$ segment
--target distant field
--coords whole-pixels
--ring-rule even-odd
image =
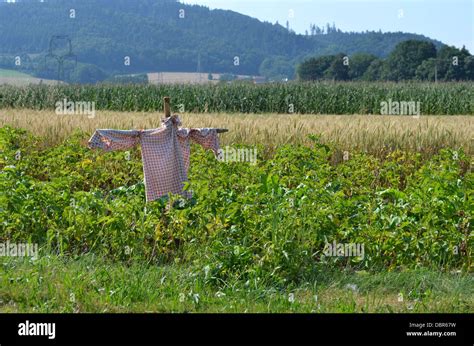
[[[33,78],[33,77],[27,74],[23,73],[13,70],[0,69],[0,78]]]
[[[57,83],[56,81],[52,80],[42,79],[36,78],[30,75],[20,72],[14,70],[0,69],[0,85],[6,84],[12,86],[26,86],[32,84],[40,84],[40,83],[48,85],[53,85]]]
[[[209,73],[178,72],[158,72],[156,73],[149,73],[147,74],[150,84],[210,84],[208,83],[214,84],[218,83],[223,74],[215,73],[210,73],[212,78],[209,80]],[[265,80],[265,78],[260,76],[236,75],[235,77],[239,80],[244,80],[249,79],[256,82],[261,82]]]
[[[221,75],[219,74],[212,74],[212,80],[209,80],[207,73],[191,73],[169,72],[164,72],[160,73],[148,73],[148,79],[151,84],[196,84],[217,83]]]

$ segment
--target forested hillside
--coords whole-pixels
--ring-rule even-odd
[[[371,32],[359,33],[344,33],[329,24],[324,30],[311,30],[308,35],[299,35],[278,24],[266,23],[232,11],[212,10],[202,6],[185,5],[173,0],[45,0],[41,2],[37,0],[16,1],[17,3],[0,3],[0,67],[19,70],[48,78],[54,78],[57,74],[57,65],[46,58],[51,37],[55,35],[67,35],[71,40],[74,54],[77,58],[78,64],[73,71],[74,63],[65,63],[65,78],[81,81],[85,80],[104,79],[109,75],[157,71],[169,71],[190,72],[199,69],[205,72],[228,73],[254,75],[260,74],[293,77],[296,65],[309,57],[344,52],[348,54],[359,52],[369,53],[384,58],[399,42],[409,39],[430,40],[416,34]],[[429,40],[440,46],[440,42]]]

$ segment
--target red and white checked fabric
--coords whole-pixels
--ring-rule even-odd
[[[191,140],[212,151],[217,155],[219,148],[218,135],[216,129],[208,128],[178,128],[181,123],[178,117],[174,116],[163,120],[161,128],[146,130],[118,130],[106,129],[96,130],[88,142],[89,149],[100,148],[107,152],[117,150],[124,150],[132,148],[138,144],[142,146],[142,156],[147,203],[171,193],[191,197],[191,193],[183,190],[184,182],[186,182],[190,159],[190,140]]]

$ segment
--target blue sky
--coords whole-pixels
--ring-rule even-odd
[[[473,55],[474,51],[474,0],[330,0],[180,0],[184,3],[203,5],[212,8],[228,9],[257,18],[263,21],[278,22],[284,26],[288,19],[291,29],[298,33],[304,33],[312,22],[322,27],[325,23],[335,23],[337,27],[344,31],[382,30],[384,32],[400,31],[421,34],[460,48],[465,45]]]

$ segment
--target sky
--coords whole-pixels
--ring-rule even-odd
[[[274,23],[277,21],[284,26],[289,20],[290,28],[303,35],[312,22],[321,27],[328,23],[335,23],[336,27],[344,31],[372,31],[395,32],[399,31],[420,34],[460,48],[464,45],[473,55],[474,51],[474,0],[181,0],[182,3],[203,5],[213,9],[228,9],[265,21]]]

